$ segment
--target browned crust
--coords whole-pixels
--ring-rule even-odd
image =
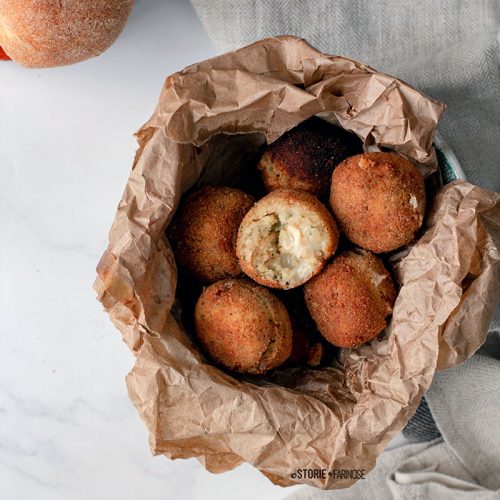
[[[270,211],[279,211],[281,205],[291,205],[295,206],[300,205],[306,209],[312,210],[318,214],[325,225],[329,236],[329,242],[327,250],[327,255],[323,261],[319,262],[315,274],[319,273],[324,266],[329,257],[333,255],[337,248],[340,234],[335,220],[332,215],[324,205],[314,196],[304,191],[287,189],[278,189],[269,193],[255,204],[250,211],[248,211],[240,225],[236,243],[236,254],[239,260],[240,267],[244,273],[258,283],[271,288],[288,290],[302,285],[304,281],[288,284],[290,285],[283,284],[276,280],[269,280],[259,275],[250,262],[246,262],[243,258],[241,246],[243,228],[253,222],[257,208],[263,204],[267,204]]]
[[[54,0],[5,0],[0,2],[0,45],[12,59],[26,67],[37,68],[59,66],[78,62],[100,54],[116,40],[125,25],[135,0],[95,0],[91,1],[75,0],[58,1]]]
[[[269,146],[259,162],[258,167],[262,172],[263,181],[268,191],[279,189],[293,189],[304,190],[320,197],[327,194],[330,186],[331,176],[334,169],[338,164],[348,157],[362,152],[362,143],[354,134],[318,118],[312,118],[300,124],[283,135]]]
[[[236,236],[239,226],[245,215],[255,202],[252,196],[237,189],[226,187],[205,187],[191,194],[180,206],[168,231],[169,236],[178,265],[197,280],[203,283],[210,283],[224,278],[237,277],[242,274],[235,251]]]
[[[392,312],[396,296],[396,290],[390,275],[379,258],[369,252],[352,252],[348,251],[341,254],[332,261],[322,272],[307,283],[304,288],[305,301],[310,313],[320,332],[329,342],[338,347],[351,348],[369,341],[376,337],[388,324],[388,317]],[[372,272],[379,276],[386,276],[378,285],[374,284]]]
[[[292,328],[288,313],[284,305],[268,290],[248,280],[235,280],[231,279],[217,282],[204,289],[196,305],[195,312],[195,329],[197,337],[208,354],[218,363],[234,371],[242,373],[261,374],[282,364],[290,356],[292,348]]]
[[[376,253],[388,252],[410,243],[418,230],[422,225],[426,202],[424,183],[423,177],[415,165],[405,158],[394,153],[367,153],[349,158],[340,164],[333,173],[330,197],[330,205],[343,231],[353,243]],[[418,208],[411,205],[412,194],[415,198]]]

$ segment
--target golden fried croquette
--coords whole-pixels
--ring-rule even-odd
[[[410,243],[423,222],[426,201],[423,177],[415,165],[405,158],[394,153],[366,153],[349,158],[340,164],[333,173],[330,197],[330,205],[341,227],[348,239],[357,245],[377,253],[388,252]]]
[[[257,202],[245,216],[238,231],[236,250],[242,271],[260,284],[273,288],[290,289],[299,286],[319,272],[327,260],[336,250],[339,234],[335,221],[327,209],[312,195],[304,191],[280,189],[273,191]]]
[[[184,270],[197,280],[203,283],[210,283],[224,278],[237,277],[242,274],[235,251],[235,242],[238,228],[244,216],[253,205],[255,201],[253,197],[237,189],[226,187],[205,187],[193,193],[180,205],[168,232],[177,263]]]
[[[304,190],[319,197],[328,196],[332,172],[337,165],[348,157],[362,152],[362,144],[356,135],[318,118],[311,118],[287,132],[267,148],[259,162],[258,167],[262,172],[263,179],[266,189],[270,191],[281,188]]]
[[[236,372],[256,374],[261,374],[282,364],[290,356],[292,348],[292,328],[288,313],[284,305],[268,290],[248,280],[227,279],[217,282],[204,289],[195,307],[195,327],[196,335],[206,351],[216,362]]]
[[[396,290],[392,279],[381,260],[369,251],[360,250],[344,252],[334,259],[324,270],[305,285],[304,290],[306,305],[320,332],[329,342],[338,347],[351,348],[369,341],[378,335],[388,324],[387,318],[392,312],[396,296]]]

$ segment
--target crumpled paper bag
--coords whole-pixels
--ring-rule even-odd
[[[177,319],[180,305],[175,299],[177,275],[175,263],[165,232],[182,195],[190,187],[209,183],[238,185],[255,162],[256,150],[314,114],[336,123],[362,137],[366,148],[390,148],[431,169],[436,165],[431,141],[444,106],[395,78],[348,59],[324,55],[300,39],[284,36],[265,40],[190,67],[167,78],[153,117],[137,132],[139,149],[110,233],[109,244],[99,264],[95,287],[98,297],[138,359],[126,380],[130,396],[149,430],[152,453],[175,458],[196,457],[211,472],[224,472],[246,460],[278,485],[304,483],[326,489],[344,488],[375,466],[375,460],[393,436],[403,428],[429,386],[436,370],[462,363],[483,343],[499,292],[500,196],[462,181],[445,186],[434,198],[421,239],[394,266],[401,288],[387,334],[357,349],[342,351],[338,363],[319,369],[280,368],[265,378],[247,377],[226,373],[205,359]]]

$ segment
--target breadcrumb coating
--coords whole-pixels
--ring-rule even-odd
[[[255,374],[261,374],[282,364],[290,356],[292,349],[292,327],[288,313],[283,303],[267,289],[248,280],[227,279],[217,282],[204,289],[195,307],[195,329],[197,337],[208,354],[218,363],[236,372]]]
[[[341,162],[348,157],[362,152],[362,143],[356,135],[318,118],[313,117],[292,129],[268,146],[257,167],[262,171],[263,181],[268,191],[279,189],[294,189],[306,191],[321,198],[328,195],[333,170]]]
[[[412,241],[423,222],[426,204],[426,198],[423,177],[415,165],[403,157],[394,153],[366,153],[348,158],[337,167],[333,173],[330,197],[330,205],[346,237],[357,245],[377,253],[389,252],[408,244]]]
[[[346,251],[339,255],[318,275],[305,285],[304,292],[307,307],[321,334],[333,345],[344,348],[352,348],[371,340],[384,330],[388,323],[388,317],[392,312],[396,297],[396,289],[390,274],[380,259],[370,252],[359,249],[355,251]]]
[[[239,226],[245,215],[255,202],[252,196],[237,189],[226,187],[205,187],[193,193],[181,203],[169,229],[168,234],[176,259],[177,264],[198,281],[207,284],[226,278],[237,277],[242,274],[235,251],[236,236]]]

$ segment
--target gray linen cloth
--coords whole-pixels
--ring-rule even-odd
[[[209,34],[221,52],[232,50],[264,37],[287,34],[305,38],[319,50],[356,59],[376,69],[399,77],[431,96],[446,103],[447,107],[438,130],[454,151],[469,181],[487,189],[500,191],[500,84],[497,35],[500,3],[493,0],[313,0],[191,0]],[[383,453],[369,476],[346,491],[324,492],[305,488],[292,498],[421,498],[470,498],[479,499],[500,498],[500,401],[500,313],[499,307],[487,341],[478,355],[460,367],[437,373],[425,400],[407,427],[405,434],[418,440],[434,439],[424,444],[414,444]]]
[[[393,498],[399,500],[421,499],[466,500],[489,500],[500,499],[500,428],[498,424],[500,413],[499,383],[500,379],[500,362],[478,354],[462,365],[442,372],[433,383],[432,390],[427,393],[427,400],[443,437],[426,443],[412,444],[384,452],[377,460],[377,467],[349,489],[334,491],[324,491],[309,487],[305,487],[285,497],[291,500],[319,500],[328,498],[366,500]]]

